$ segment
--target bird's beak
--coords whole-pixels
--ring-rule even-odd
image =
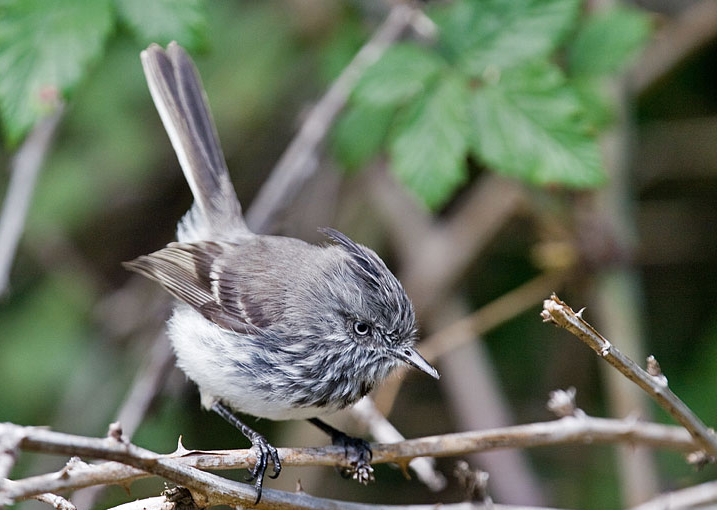
[[[398,358],[412,366],[437,379],[441,378],[438,371],[426,361],[416,349],[411,347],[404,347],[397,351],[396,354]]]

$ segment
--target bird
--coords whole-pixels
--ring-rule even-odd
[[[128,269],[159,283],[177,302],[166,326],[179,368],[198,386],[202,404],[239,429],[255,448],[257,459],[247,479],[256,483],[256,503],[260,502],[264,478],[270,462],[273,466],[272,479],[281,473],[281,461],[276,449],[263,435],[248,426],[239,414],[274,420],[306,419],[331,436],[332,442],[345,447],[353,476],[364,484],[372,478],[370,445],[364,439],[350,437],[319,419],[357,402],[400,365],[410,365],[437,379],[440,375],[416,350],[417,323],[412,304],[400,282],[374,251],[332,228],[320,229],[329,242],[317,245],[291,237],[255,234],[247,226],[230,177],[202,83],[192,58],[174,41],[165,49],[154,43],[141,52],[141,62],[153,100],[195,201],[177,225],[177,240],[159,250],[122,264]]]

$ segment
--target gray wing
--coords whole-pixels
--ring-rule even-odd
[[[204,90],[194,64],[183,48],[172,41],[166,51],[154,43],[141,53],[141,60],[151,95],[179,160],[181,167],[196,202],[179,227],[180,240],[191,241],[203,239],[221,239],[231,241],[250,233],[243,219],[241,208],[230,179],[213,120],[209,110]]]
[[[207,242],[171,243],[165,248],[123,264],[126,268],[158,282],[172,295],[196,309],[207,319],[224,328],[243,333],[255,333],[271,324],[269,319],[260,307],[254,301],[237,274],[233,273],[225,261],[232,260],[237,264],[236,253],[228,258],[226,251],[232,248],[225,243]]]

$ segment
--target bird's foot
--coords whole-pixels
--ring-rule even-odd
[[[349,436],[338,431],[332,435],[332,443],[336,446],[340,446],[344,448],[348,465],[336,467],[341,475],[346,478],[351,478],[365,485],[369,483],[375,481],[374,470],[370,463],[372,456],[372,451],[368,442],[363,439]]]
[[[259,502],[261,498],[264,478],[268,465],[270,459],[273,464],[273,474],[269,475],[270,478],[277,478],[281,471],[281,463],[276,448],[267,441],[265,437],[258,433],[254,432],[248,436],[253,446],[257,451],[256,455],[257,459],[255,464],[246,480],[250,482],[256,479],[255,486],[257,493],[255,504]]]

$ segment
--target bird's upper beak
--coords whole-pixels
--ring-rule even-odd
[[[412,366],[437,379],[441,378],[438,371],[426,361],[416,349],[411,347],[405,347],[398,350],[396,354],[398,358]]]

